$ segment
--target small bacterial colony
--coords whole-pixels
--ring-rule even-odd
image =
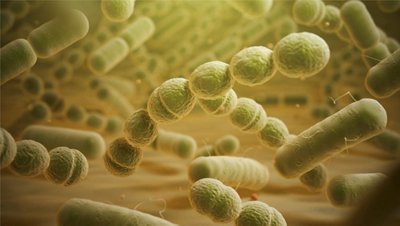
[[[400,0],[87,0],[1,0],[0,5],[0,83],[0,186],[0,226],[171,226],[396,226],[400,225],[400,92]]]

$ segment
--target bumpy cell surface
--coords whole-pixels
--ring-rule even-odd
[[[190,193],[190,202],[193,208],[201,214],[206,215],[211,218],[215,222],[225,222],[223,223],[232,222],[239,214],[241,205],[241,201],[239,196],[233,188],[226,186],[218,180],[210,178],[204,178],[194,183],[191,188]]]
[[[281,39],[276,45],[273,52],[273,59],[278,71],[284,75],[291,78],[306,78],[314,75],[321,71],[327,64],[330,58],[330,50],[328,44],[322,38],[315,34],[307,32],[302,32],[300,33],[292,33]]]
[[[147,111],[143,109],[139,109],[130,116],[126,121],[124,130],[125,136],[129,143],[135,147],[139,147],[147,145],[152,143],[156,137],[158,132],[157,128],[158,128],[156,122],[151,119]]]
[[[249,86],[253,86],[260,85],[270,80],[274,75],[276,70],[272,59],[272,50],[262,46],[255,46],[243,49],[233,56],[230,62],[229,69],[233,77],[238,83]]]

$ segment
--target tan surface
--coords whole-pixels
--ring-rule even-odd
[[[71,198],[84,198],[134,209],[164,218],[176,224],[188,226],[225,225],[214,223],[205,216],[201,215],[191,208],[188,198],[190,184],[187,175],[188,160],[181,160],[146,148],[145,157],[133,175],[125,178],[118,178],[106,171],[102,159],[89,161],[89,173],[86,179],[78,184],[68,187],[52,184],[43,177],[27,178],[12,175],[7,169],[1,170],[1,226],[55,226],[57,211],[64,202]],[[267,166],[271,176],[270,181],[264,189],[255,193],[259,200],[264,202],[281,212],[290,226],[309,226],[340,225],[342,220],[346,219],[352,208],[340,208],[332,206],[325,196],[324,191],[312,192],[302,185],[298,179],[286,179],[279,175],[273,167],[274,150],[262,147],[254,134],[244,134],[230,124],[228,117],[217,118],[206,115],[197,106],[191,115],[176,123],[160,127],[193,136],[200,146],[213,143],[217,139],[227,134],[235,134],[241,142],[241,149],[237,155],[254,158]],[[234,88],[240,97],[247,97],[261,100],[267,96],[277,96],[280,102],[277,106],[264,105],[267,115],[277,117],[284,121],[292,134],[297,134],[319,121],[311,116],[311,112],[314,106],[326,106],[330,98],[336,98],[349,91],[353,94],[358,93],[362,97],[371,97],[365,90],[363,83],[366,71],[361,61],[336,60],[340,66],[333,66],[334,56],[340,55],[347,44],[340,41],[333,35],[329,36],[315,31],[325,38],[332,49],[332,57],[328,66],[319,74],[306,80],[290,79],[278,74],[266,84],[250,88],[236,84]],[[329,179],[338,174],[353,173],[385,172],[395,158],[368,144],[360,144],[326,161]],[[67,102],[80,104],[90,111],[99,111],[107,115],[116,115],[113,109],[95,98],[93,92],[87,87],[92,74],[84,66],[75,72],[73,80],[60,85],[60,93],[65,97]],[[21,76],[1,86],[1,127],[7,128],[15,122],[29,125],[24,120],[19,118],[36,98],[26,94],[20,89]],[[387,99],[379,100],[388,112],[388,128],[400,132],[400,92]],[[137,94],[131,100],[135,108],[142,107],[149,93],[146,81],[136,80]],[[399,39],[399,27],[381,22],[386,19],[395,21],[399,14],[384,16],[378,13],[373,15],[388,34]],[[31,70],[44,78],[49,77],[51,65],[47,63],[61,59],[53,58],[49,60],[42,60]],[[60,114],[55,114],[47,125],[89,129],[83,125],[70,123]],[[305,106],[285,106],[282,99],[288,95],[303,95],[309,100]],[[115,71],[126,77],[136,70],[136,66],[129,56]],[[352,68],[357,72],[350,76],[342,74],[341,80],[331,84],[331,77],[338,68],[343,72],[342,68]],[[339,109],[352,101],[349,95],[344,95],[331,110]],[[181,64],[173,71],[168,71],[156,78],[160,80],[168,76],[180,75]],[[253,191],[237,189],[243,201],[250,200],[250,196],[255,196]],[[52,18],[51,14],[33,13],[32,18],[37,18],[40,23]],[[201,47],[200,51],[205,51],[215,42],[213,36],[224,37],[217,32],[208,40],[211,44]],[[324,87],[330,83],[334,88],[331,96],[324,94]],[[17,37],[13,32],[10,36],[2,37],[2,44]],[[91,24],[102,15],[94,12],[89,19]],[[102,133],[108,144],[114,138]],[[193,58],[199,52],[192,56],[188,56],[184,63]],[[314,30],[303,26],[300,30]],[[239,31],[243,28],[242,23],[238,23]],[[330,1],[337,5],[342,4],[337,1]],[[268,45],[263,40],[262,45]]]

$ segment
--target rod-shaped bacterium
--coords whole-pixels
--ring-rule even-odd
[[[377,98],[386,98],[391,96],[400,90],[400,76],[397,75],[400,70],[400,48],[391,55],[382,60],[377,64],[371,68],[369,70],[365,79],[365,86],[370,94]]]
[[[179,157],[179,158],[188,159],[192,158],[197,148],[197,144],[194,138],[190,136],[170,131],[163,130],[159,130],[158,135],[153,143],[153,147],[157,150],[169,154]]]
[[[119,63],[128,55],[129,51],[129,47],[125,41],[121,38],[117,37],[110,40],[103,45],[99,48],[92,52],[88,57],[88,66],[91,71],[97,74],[105,74],[113,68]]]
[[[266,15],[269,12],[273,5],[274,0],[252,0],[248,1],[238,0],[225,0],[228,5],[229,5],[238,11],[245,16],[249,18],[259,18]]]
[[[78,225],[93,226],[126,225],[135,226],[151,225],[164,226],[178,226],[161,218],[160,218],[135,210],[114,205],[107,204],[84,199],[73,198],[64,203],[58,212],[57,218],[58,226],[74,226]]]
[[[340,175],[335,177],[330,180],[327,186],[326,190],[326,194],[329,200],[333,205],[338,206],[351,206],[357,204],[360,200],[364,198],[380,183],[387,177],[381,173],[363,173],[361,174],[352,174]]]
[[[356,46],[360,49],[366,49],[372,47],[378,43],[380,37],[379,32],[368,10],[363,2],[359,1],[349,1],[344,3],[340,9],[340,14],[344,24],[344,26],[349,33],[352,40]]]
[[[264,187],[268,183],[269,177],[269,172],[267,167],[252,159],[243,157],[225,156],[210,156],[208,157],[199,157],[192,161],[189,166],[189,177],[192,182],[194,182],[203,178],[212,178],[217,179],[228,185],[235,187],[237,186],[253,190],[258,190]]]
[[[134,21],[130,24],[121,32],[120,37],[126,42],[128,46],[130,51],[133,51],[137,49],[141,46],[149,39],[150,39],[155,32],[155,26],[153,20],[148,17],[142,16],[141,16]]]
[[[23,72],[27,70],[33,66],[37,62],[37,57],[32,47],[27,40],[23,39],[17,39],[5,45],[0,49],[0,56],[1,60],[0,67],[0,79],[1,85],[14,78]]]
[[[40,26],[32,31],[29,35],[28,40],[31,44],[37,56],[41,58],[46,58],[54,55],[79,40],[83,38],[88,33],[89,29],[89,23],[87,18],[81,11],[73,9],[74,10],[67,10],[61,15],[50,21]]]
[[[317,191],[323,188],[325,185],[327,181],[327,171],[326,167],[322,164],[320,164],[304,174],[300,176],[300,180],[308,189],[313,191]]]
[[[84,154],[87,158],[92,159],[102,156],[104,153],[106,148],[104,139],[97,133],[95,132],[73,129],[69,128],[56,127],[46,126],[34,125],[28,127],[23,131],[22,138],[34,140],[44,145],[48,150],[58,147],[63,146],[75,149],[77,149]]]
[[[135,2],[135,0],[102,0],[101,3],[101,9],[104,16],[111,21],[117,22],[121,22],[127,20],[132,14],[134,10]]]
[[[387,117],[386,112],[379,102],[373,99],[365,98],[350,104],[334,114],[328,117],[304,131],[294,138],[289,140],[282,146],[278,150],[275,159],[275,166],[279,173],[286,177],[291,178],[296,177],[307,172],[325,160],[342,151],[381,133],[387,125]]]

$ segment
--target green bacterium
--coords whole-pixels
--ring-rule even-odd
[[[305,78],[313,76],[322,70],[327,64],[330,58],[330,50],[328,44],[319,36],[315,34],[307,32],[301,32],[299,33],[292,33],[279,40],[273,51],[273,61],[278,71],[289,78]]]
[[[67,119],[73,122],[79,123],[83,123],[86,119],[87,115],[87,112],[85,108],[79,105],[73,104],[67,108],[65,114],[67,118]]]
[[[194,107],[196,102],[194,95],[189,88],[190,82],[183,78],[173,78],[164,82],[157,88],[152,92],[148,100],[147,109],[151,118],[158,123],[170,123],[175,122],[181,119],[190,113]]]
[[[150,144],[156,139],[158,132],[158,126],[154,120],[152,120],[147,111],[143,109],[139,109],[132,114],[125,122],[124,131],[125,137],[132,146],[139,147],[145,146]]]
[[[232,89],[230,89],[224,96],[218,97],[214,99],[202,99],[198,98],[197,101],[202,109],[208,114],[215,116],[224,116],[228,115],[233,111],[236,106],[237,102],[237,97],[236,92]]]
[[[293,5],[292,10],[292,15],[295,22],[301,25],[311,26],[317,24],[317,23],[320,19],[321,15],[321,11],[325,10],[323,9],[325,4],[321,4],[322,0],[296,0]]]
[[[215,54],[216,58],[224,62],[229,61],[232,56],[233,55],[242,48],[242,40],[238,34],[233,34],[232,36],[231,34],[229,39],[224,39],[220,41],[212,46],[211,51]]]
[[[204,145],[198,148],[195,154],[195,158],[203,156],[204,157],[210,156],[214,156],[218,155],[216,154],[214,145],[210,144],[205,144],[207,145]]]
[[[400,158],[400,134],[393,130],[387,129],[385,129],[382,133],[366,141],[369,143],[388,153],[399,156]]]
[[[330,180],[327,186],[326,190],[326,194],[329,200],[333,205],[338,206],[352,206],[356,204],[363,198],[367,196],[369,192],[373,189],[386,178],[386,175],[379,173],[364,173],[360,174],[354,174],[340,175],[335,177]]]
[[[0,69],[1,73],[0,74],[1,85],[12,79],[16,77],[33,66],[37,62],[37,57],[32,47],[27,40],[23,39],[17,39],[10,42],[4,46],[0,50],[0,59],[1,57]]]
[[[52,75],[55,80],[61,83],[69,81],[73,77],[73,73],[74,69],[73,68],[69,63],[61,61],[62,62],[57,63],[52,70]]]
[[[35,102],[29,105],[27,110],[12,123],[9,127],[9,132],[15,136],[18,137],[23,130],[27,127],[33,124],[41,123],[46,122],[50,120],[52,116],[51,110],[47,105],[47,104],[41,101],[35,101]]]
[[[288,16],[286,16],[277,23],[278,24],[274,26],[274,34],[275,42],[279,41],[282,38],[292,33],[294,33],[298,31],[299,30],[298,25],[294,22],[292,18]]]
[[[315,167],[309,171],[304,174],[300,176],[300,179],[301,183],[305,185],[309,190],[314,191],[318,191],[322,189],[325,185],[327,181],[327,171],[326,167],[322,164],[319,164],[319,165]]]
[[[124,125],[124,121],[121,117],[117,116],[111,116],[107,118],[107,120],[105,130],[108,134],[113,134],[111,135],[118,134],[119,134],[123,132]]]
[[[336,32],[336,34],[340,40],[341,40],[347,43],[352,44],[353,44],[353,41],[351,39],[349,32],[348,32],[346,27],[343,24],[340,29]]]
[[[258,139],[264,146],[272,148],[277,148],[283,145],[286,141],[289,135],[289,132],[287,127],[285,123],[281,120],[277,118],[273,117],[267,117],[265,126],[257,133],[257,137]]]
[[[228,92],[232,88],[234,84],[234,80],[229,70],[229,65],[223,62],[217,61],[212,61],[203,64],[197,67],[191,74],[189,78],[189,85],[190,89],[194,94],[197,98],[208,99],[214,99],[218,97],[222,96]]]
[[[121,38],[117,37],[110,40],[99,48],[92,52],[88,57],[88,66],[93,73],[100,74],[104,74],[108,72],[112,69],[119,63],[128,55],[129,51],[129,47],[125,41]]]
[[[396,39],[392,38],[389,37],[389,39],[388,37],[385,43],[388,48],[390,52],[390,53],[394,53],[396,50],[400,48],[400,44]]]
[[[112,174],[116,176],[124,177],[133,174],[137,166],[141,161],[143,157],[143,152],[140,148],[134,147],[128,143],[126,139],[122,137],[116,139],[111,143],[109,148],[104,157],[104,162],[107,170]]]
[[[261,46],[254,46],[252,47],[244,48],[232,57],[230,64],[229,69],[233,77],[238,83],[249,86],[253,86],[260,85],[272,79],[275,74],[276,70],[273,62],[272,55],[272,51],[268,48]]]
[[[400,1],[398,0],[377,0],[378,7],[382,12],[387,13],[393,13],[399,10],[400,8]]]
[[[106,124],[106,118],[102,113],[96,112],[89,112],[86,118],[86,125],[88,128],[96,130],[101,131],[105,128]]]
[[[217,179],[230,186],[237,187],[235,186],[246,188],[252,190],[260,190],[269,182],[269,173],[268,168],[255,160],[243,157],[225,156],[210,156],[208,157],[198,157],[191,162],[189,166],[189,175],[190,181],[194,182],[204,178],[212,178]]]
[[[267,116],[262,106],[250,98],[245,98],[243,97],[238,99],[237,105],[229,115],[231,123],[242,131],[248,133],[256,133],[264,128],[266,122]]]
[[[192,184],[190,191],[189,198],[191,206],[198,212],[203,215],[210,217],[214,222],[225,223],[231,222],[235,220],[238,216],[241,208],[241,200],[237,192],[232,188],[223,184],[222,182],[216,179],[210,178],[204,178],[199,180]]]
[[[35,96],[39,96],[43,94],[44,90],[44,83],[41,77],[40,77],[35,74],[31,73],[26,76],[23,77],[21,84],[22,89],[27,93],[32,95]]]
[[[69,51],[63,56],[63,61],[69,64],[74,69],[78,68],[83,65],[86,59],[86,53],[81,49],[73,49]]]
[[[7,33],[13,26],[16,19],[14,13],[10,10],[5,10],[1,9],[0,12],[0,34],[3,35]]]
[[[288,226],[283,216],[279,211],[263,202],[259,201],[249,201],[242,204],[242,207],[239,215],[235,221],[235,226],[250,226],[248,225],[255,226]]]
[[[50,163],[45,173],[46,179],[53,183],[57,184],[61,184],[65,186],[69,186],[80,182],[85,179],[88,173],[89,167],[87,160],[83,154],[79,151],[75,149],[71,149],[66,147],[58,147],[53,149],[49,151],[50,159]]]
[[[123,117],[126,118],[130,116],[134,111],[134,109],[129,100],[118,91],[119,89],[115,88],[112,86],[108,84],[99,84],[95,89],[96,95],[99,100],[103,101],[109,106],[117,112]]]
[[[371,16],[363,2],[359,1],[348,1],[341,6],[340,13],[341,17],[345,27],[349,33],[352,40],[356,46],[360,49],[366,49],[372,47],[378,43],[380,37],[379,32]]]
[[[22,140],[16,142],[17,148],[17,153],[13,161],[9,167],[11,171],[15,174],[20,176],[33,177],[37,176],[43,173],[48,168],[50,161],[50,157],[48,152],[46,148],[41,144],[35,141],[31,140]]]
[[[121,94],[128,98],[133,98],[136,91],[136,86],[129,80],[121,77],[115,76],[101,76],[93,78],[90,82],[90,87],[94,89],[98,89],[97,88],[102,86],[103,85],[107,85],[121,92]]]
[[[130,24],[121,32],[120,36],[127,44],[131,52],[137,49],[142,46],[146,41],[152,37],[155,32],[155,26],[153,20],[148,17],[142,16],[141,16],[134,21]]]
[[[340,9],[335,6],[331,5],[327,5],[325,8],[325,14],[322,20],[319,22],[318,27],[318,28],[324,32],[329,33],[334,33],[338,31],[343,26],[343,22],[340,16]]]
[[[101,3],[101,9],[104,16],[111,21],[118,22],[126,21],[132,14],[134,10],[135,2],[135,0],[102,0]]]
[[[365,82],[365,86],[370,94],[377,98],[386,98],[391,96],[400,90],[400,77],[397,76],[400,69],[400,48],[394,52],[394,53],[382,60],[377,64],[368,70]]]
[[[57,147],[63,146],[75,149],[77,149],[85,155],[89,159],[94,159],[99,157],[103,155],[106,148],[104,139],[98,133],[89,131],[68,128],[47,126],[37,125],[33,125],[28,127],[23,131],[22,136],[23,139],[27,139],[34,140],[44,145],[48,149],[50,150]]]
[[[388,48],[384,43],[380,42],[379,41],[376,45],[367,49],[363,49],[362,52],[362,59],[364,62],[364,63],[368,69],[374,66],[380,62],[382,60],[391,55],[391,54]]]
[[[45,91],[43,94],[40,99],[45,103],[46,103],[51,110],[53,112],[60,113],[64,111],[66,106],[65,100],[63,96],[61,96],[59,92],[54,90],[45,90]]]
[[[47,58],[52,56],[71,45],[77,41],[85,37],[89,30],[89,24],[88,20],[84,14],[78,10],[67,10],[58,17],[42,25],[35,29],[29,34],[28,39],[29,42],[32,46],[36,54],[40,58]]]
[[[2,128],[0,128],[0,169],[2,169],[10,165],[14,158],[15,158],[17,150],[16,143],[14,139],[10,133],[6,130]]]
[[[206,156],[228,155],[232,155],[239,151],[240,147],[240,142],[238,138],[236,136],[228,134],[221,137],[214,142],[216,143],[212,145],[210,144],[205,145],[199,148],[196,152],[195,157]]]
[[[249,18],[258,18],[264,16],[269,12],[273,5],[274,0],[252,0],[248,1],[238,0],[225,0],[228,5],[229,5],[238,11],[245,16]]]
[[[21,19],[28,15],[31,9],[31,7],[28,1],[22,0],[18,1],[11,1],[8,5],[8,9],[14,13],[16,19]]]
[[[191,159],[194,155],[197,148],[197,144],[194,138],[190,136],[170,131],[162,130],[160,129],[157,137],[153,143],[153,147],[157,150],[162,152],[176,156],[183,159]]]
[[[84,199],[73,198],[64,203],[58,212],[57,218],[58,226],[74,226],[78,225],[93,226],[126,225],[135,226],[151,225],[164,226],[178,226],[161,218],[156,217],[152,215],[135,210],[114,205],[102,203]]]
[[[240,148],[240,142],[238,138],[236,136],[228,134],[216,140],[215,145],[215,153],[218,155],[231,155],[237,152]]]
[[[379,102],[373,99],[365,98],[348,105],[342,109],[314,125],[293,138],[288,140],[285,144],[278,149],[275,158],[275,167],[280,174],[288,178],[296,177],[301,175],[312,169],[325,160],[342,151],[381,133],[387,125],[387,118],[386,111]]]

